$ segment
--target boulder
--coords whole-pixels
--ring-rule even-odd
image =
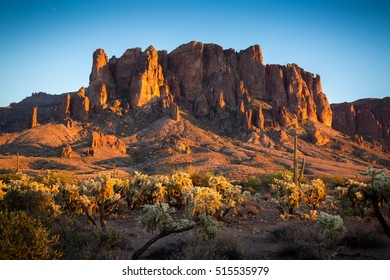
[[[61,156],[65,158],[70,158],[73,152],[73,151],[70,145],[68,144],[66,145],[62,148],[62,151]]]

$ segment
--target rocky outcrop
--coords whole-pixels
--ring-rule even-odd
[[[71,97],[70,110],[71,114],[73,118],[81,121],[87,121],[89,116],[89,108],[90,102],[89,104],[89,99],[85,94],[85,89],[82,87],[76,94]]]
[[[382,99],[363,99],[350,103],[332,104],[333,118],[333,122],[332,127],[336,130],[348,135],[358,135],[369,140],[379,140],[388,148],[390,145],[390,96]]]
[[[30,128],[33,128],[39,125],[38,122],[37,118],[38,108],[36,105],[33,109],[31,120]]]
[[[273,110],[275,117],[281,125],[289,125],[291,120],[297,119],[302,122],[309,120],[318,121],[323,123],[328,126],[331,126],[332,120],[332,112],[326,96],[322,91],[322,87],[319,75],[314,75],[302,69],[295,64],[288,64],[287,66],[271,65],[266,65],[266,100],[276,99],[278,107]],[[282,119],[285,115],[287,119]]]
[[[92,132],[91,148],[94,150],[105,147],[109,147],[110,148],[118,151],[124,154],[126,154],[126,146],[123,141],[119,139],[113,135],[105,135],[102,133],[96,132]]]
[[[161,105],[162,111],[176,120],[180,119],[179,107],[200,117],[228,123],[237,118],[237,129],[243,128],[247,131],[262,129],[266,126],[286,126],[304,123],[308,120],[318,121],[330,126],[332,121],[332,112],[321,85],[320,76],[309,73],[294,64],[282,65],[264,65],[262,52],[260,46],[255,45],[238,52],[232,49],[227,49],[215,44],[205,44],[198,42],[191,42],[180,46],[171,52],[157,50],[152,46],[143,51],[139,48],[127,49],[121,57],[108,59],[107,55],[103,49],[98,49],[94,52],[88,89],[73,93],[65,94],[46,106],[40,102],[27,106],[39,106],[38,118],[46,122],[53,118],[62,123],[70,118],[83,122],[88,120],[90,113],[94,114],[106,109],[115,113],[132,110]],[[111,106],[116,100],[120,100],[122,107],[118,108]],[[46,97],[42,95],[33,99],[38,101]],[[174,98],[172,103],[170,95]]]
[[[143,52],[139,58],[139,60],[137,63],[137,70],[136,74],[132,78],[129,90],[129,98],[132,107],[140,107],[150,102],[158,101],[161,95],[160,91],[160,87],[164,87],[165,83],[164,77],[162,72],[162,68],[158,60],[158,53],[154,47],[151,46]]]
[[[173,95],[169,94],[162,100],[162,105],[161,103],[163,113],[170,116],[173,120],[178,121],[180,120],[180,111],[178,105],[175,103]]]
[[[70,145],[68,144],[66,145],[62,148],[61,156],[65,158],[70,158],[72,156],[73,152],[73,151]]]
[[[103,49],[97,49],[93,54],[93,60],[91,73],[89,79],[89,85],[87,94],[90,100],[91,104],[91,108],[101,109],[105,109],[105,105],[108,99],[114,99],[117,97],[114,79],[110,67],[112,64],[109,63],[107,55]]]
[[[57,117],[58,121],[62,122],[68,118],[70,117],[70,110],[71,100],[71,96],[70,94],[66,94],[63,96],[63,100],[58,110]]]

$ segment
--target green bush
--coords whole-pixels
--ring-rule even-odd
[[[21,260],[56,259],[61,257],[61,252],[53,250],[51,245],[58,241],[58,236],[49,237],[49,230],[43,227],[39,220],[29,217],[26,212],[19,211],[13,212],[3,211],[5,212],[0,212],[0,259]]]

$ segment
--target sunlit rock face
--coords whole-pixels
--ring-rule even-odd
[[[386,146],[390,146],[390,98],[387,97],[382,99],[363,99],[350,103],[332,104],[333,118],[333,122],[332,126],[334,129],[349,135],[358,135],[376,140],[382,141]]]
[[[195,116],[226,124],[226,129],[243,129],[247,131],[258,131],[270,126],[284,126],[304,124],[309,120],[323,123],[330,127],[332,123],[332,111],[325,95],[322,91],[320,76],[308,72],[294,64],[282,65],[264,65],[262,50],[258,44],[238,52],[232,49],[227,49],[215,44],[205,44],[194,41],[180,46],[169,53],[165,51],[158,51],[152,46],[143,51],[139,48],[128,49],[118,58],[114,56],[109,59],[104,49],[97,49],[92,56],[92,65],[89,81],[89,86],[85,89],[56,98],[49,98],[47,102],[41,102],[42,97],[32,97],[23,103],[29,106],[39,106],[38,119],[44,123],[53,119],[62,122],[72,119],[85,122],[93,115],[107,109],[113,108],[112,104],[121,104],[129,111],[158,106],[161,112],[176,120],[180,119],[180,111],[186,110]],[[22,116],[25,123],[32,116]]]

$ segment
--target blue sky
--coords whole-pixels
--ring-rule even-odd
[[[2,56],[0,67],[0,106],[6,106],[13,102],[17,102],[34,92],[43,91],[54,94],[78,90],[82,86],[87,86],[91,67],[93,51],[97,48],[104,48],[109,56],[121,56],[127,48],[140,47],[144,49],[150,45],[170,51],[182,44],[194,40],[206,43],[215,43],[227,48],[233,48],[238,51],[258,43],[262,48],[265,63],[279,64],[296,63],[308,71],[321,75],[324,92],[332,103],[355,100],[360,98],[390,96],[388,87],[390,56],[390,5],[385,1],[366,0],[346,1],[339,0],[287,1],[283,0],[275,1],[203,1],[124,1],[118,0],[104,1],[48,0],[36,1],[18,0],[14,1],[2,0],[0,4],[0,49]]]

